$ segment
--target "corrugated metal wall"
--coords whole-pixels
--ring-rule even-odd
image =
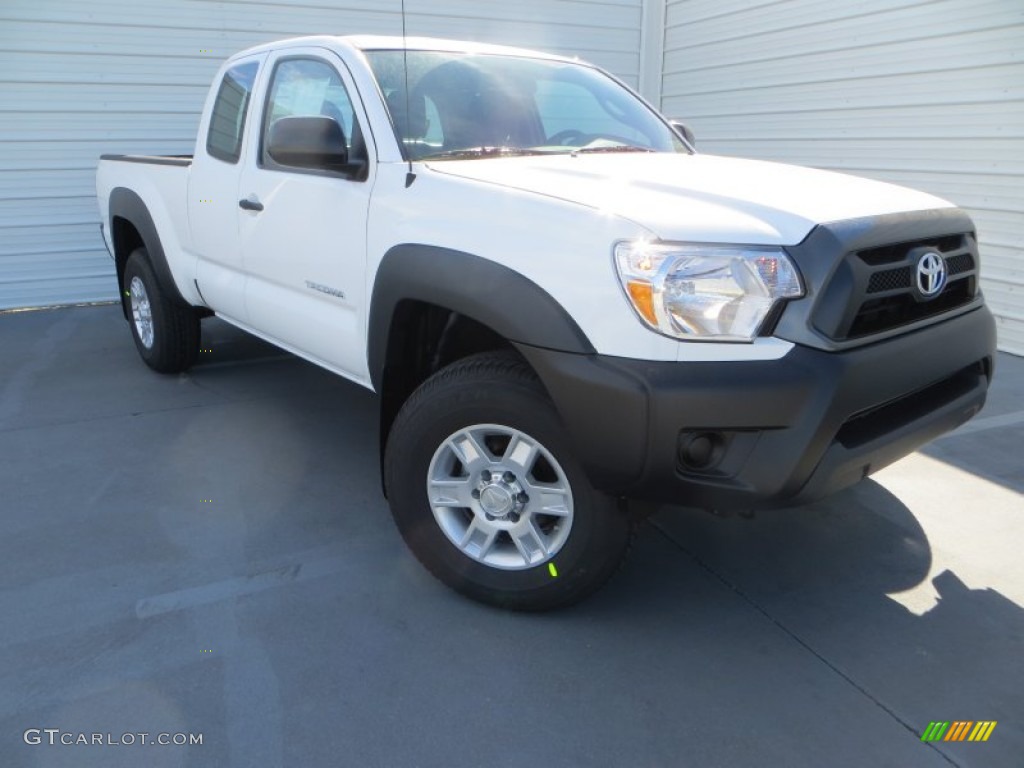
[[[110,299],[117,293],[111,263],[100,240],[93,182],[95,164],[101,153],[190,153],[206,89],[221,60],[237,50],[274,39],[305,34],[401,34],[400,0],[269,0],[265,2],[192,0],[0,0],[0,309]],[[640,68],[641,0],[521,0],[510,4],[475,0],[406,0],[409,34],[439,36],[524,46],[590,59],[636,85]]]
[[[778,160],[840,170],[917,187],[944,197],[970,210],[978,227],[981,243],[985,294],[999,321],[1000,348],[1024,355],[1024,3],[1020,0],[860,0],[852,4],[827,0],[668,0],[662,103],[665,113],[688,119],[703,151]]]

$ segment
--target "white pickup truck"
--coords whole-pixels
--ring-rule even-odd
[[[593,592],[616,570],[628,547],[637,512],[664,502],[720,510],[796,505],[848,486],[967,420],[982,407],[992,374],[996,330],[980,293],[977,238],[970,217],[946,201],[910,189],[807,168],[697,154],[683,127],[669,122],[620,81],[586,63],[517,49],[437,40],[365,37],[307,37],[251,48],[224,63],[206,101],[193,157],[103,156],[96,176],[104,239],[116,265],[125,316],[144,362],[159,372],[181,372],[196,362],[202,317],[213,315],[379,393],[382,482],[398,527],[413,553],[442,581],[475,599],[515,609],[546,609],[570,604]]]

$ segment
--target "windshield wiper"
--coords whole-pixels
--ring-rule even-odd
[[[632,145],[607,145],[605,146],[585,147],[575,148],[571,154],[594,153],[632,152],[654,153],[654,149]]]
[[[466,159],[538,155],[551,154],[551,152],[543,150],[502,146],[490,147],[467,148],[457,149],[434,153],[418,158],[422,160],[451,159]]]

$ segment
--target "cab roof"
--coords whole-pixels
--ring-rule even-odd
[[[294,47],[313,46],[361,51],[396,50],[439,51],[457,53],[507,55],[569,62],[575,59],[522,48],[485,43],[426,37],[414,37],[367,35],[355,35],[341,36],[320,35],[284,39],[252,47],[237,53],[229,58],[234,59],[258,53]]]

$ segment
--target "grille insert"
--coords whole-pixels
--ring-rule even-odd
[[[878,266],[900,262],[904,259],[909,248],[926,247],[944,253],[960,250],[965,247],[965,234],[939,237],[925,241],[899,243],[863,249],[857,253],[860,260],[871,266]]]
[[[910,291],[867,300],[861,305],[846,337],[857,338],[881,332],[947,312],[971,301],[974,295],[972,280],[962,279],[948,284],[938,298],[927,302],[918,302]]]
[[[937,236],[870,247],[848,252],[824,290],[815,310],[814,326],[833,341],[861,340],[951,312],[974,301],[977,291],[977,245],[973,233]],[[928,252],[937,252],[943,257],[947,270],[947,284],[936,297],[927,297],[920,294],[916,285],[916,270],[921,257]]]
[[[901,267],[894,269],[886,270],[872,274],[868,284],[867,293],[873,293],[910,288],[912,285],[912,272],[910,267]]]
[[[946,259],[946,263],[949,274],[954,275],[975,270],[975,262],[973,256],[969,253],[961,253]]]
[[[866,292],[870,294],[896,290],[908,290],[913,288],[913,266],[902,266],[897,268],[878,271],[871,274]],[[945,260],[948,273],[951,277],[974,270],[975,266],[974,260],[970,253],[960,253]]]

